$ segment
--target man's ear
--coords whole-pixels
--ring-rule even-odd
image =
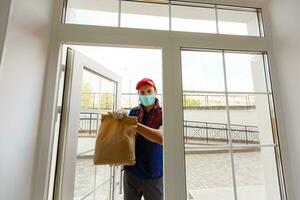
[[[154,91],[155,89],[154,93],[155,91],[155,95],[157,95],[157,91],[155,87]]]

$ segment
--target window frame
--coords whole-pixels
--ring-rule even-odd
[[[243,149],[252,148],[273,149],[276,161],[276,165],[278,182],[278,186],[281,200],[286,200],[286,194],[285,187],[284,178],[282,170],[282,165],[280,151],[280,145],[278,127],[276,116],[276,113],[274,105],[274,99],[273,88],[271,79],[271,72],[269,68],[269,60],[267,51],[251,51],[247,50],[219,49],[205,49],[181,48],[181,51],[209,52],[216,52],[221,54],[223,60],[222,64],[224,76],[224,83],[225,87],[224,91],[208,91],[204,90],[196,92],[203,93],[213,94],[224,95],[225,101],[225,107],[224,112],[226,116],[226,124],[228,127],[228,143],[209,146],[198,146],[197,148],[202,150],[217,149],[222,149],[227,150],[230,157],[232,172],[233,186],[234,196],[235,200],[239,199],[238,194],[238,188],[236,172],[239,171],[235,168],[237,160],[234,157],[235,153],[234,150],[239,148]],[[270,121],[272,132],[272,143],[246,144],[248,145],[241,144],[237,145],[233,143],[233,139],[232,126],[235,125],[231,119],[231,111],[229,97],[231,95],[236,95],[234,94],[261,95],[265,95],[268,102],[268,106]],[[264,71],[265,79],[266,91],[241,92],[237,91],[228,91],[228,84],[227,77],[228,79],[226,61],[225,57],[226,53],[257,55],[262,56],[263,62]],[[184,96],[184,91],[182,88],[182,93]]]
[[[109,26],[107,27],[122,28],[132,28],[130,27],[122,26],[121,22],[122,20],[122,14],[127,14],[122,12],[122,3],[133,3],[139,4],[144,6],[148,4],[151,5],[155,5],[160,6],[158,5],[168,6],[168,28],[161,28],[157,29],[147,28],[142,28],[140,29],[156,30],[189,32],[204,33],[215,34],[236,35],[240,34],[220,33],[219,15],[219,11],[231,11],[244,12],[255,13],[257,17],[257,30],[259,35],[245,35],[243,36],[264,37],[265,35],[264,26],[262,14],[262,10],[260,7],[240,5],[236,5],[223,3],[210,2],[209,0],[200,1],[194,0],[161,0],[161,2],[153,2],[145,0],[146,1],[140,0],[115,0],[118,5],[118,10],[116,14],[118,15],[118,19],[117,26]],[[183,7],[197,8],[204,9],[206,8],[214,10],[215,24],[216,32],[198,31],[173,30],[172,23],[173,19],[172,12],[172,6]],[[67,0],[64,1],[62,14],[61,19],[62,24],[74,24],[66,22],[67,11],[68,12]],[[93,26],[92,24],[86,24],[74,23],[75,24]],[[94,25],[97,26],[102,26],[100,25]]]

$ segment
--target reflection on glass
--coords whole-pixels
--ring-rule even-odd
[[[118,26],[118,9],[119,9],[118,5],[119,5],[118,0],[103,0],[99,1],[95,0],[89,0],[85,1],[81,0],[68,0],[67,10],[65,19],[65,23],[78,24],[96,25],[105,26]]]
[[[262,54],[232,53],[225,53],[225,60],[227,80],[228,90],[230,92],[266,92],[266,81],[265,76],[264,63]]]
[[[160,4],[146,3],[136,2],[122,1],[121,6],[121,27],[136,28],[152,29],[165,30],[169,30],[169,9],[168,4]]]
[[[268,99],[268,95],[262,95],[258,94],[254,95],[242,94],[237,94],[233,95],[229,95],[230,114],[231,128],[231,132],[232,136],[233,144],[237,145],[260,144],[274,144],[273,139],[272,124],[270,118],[270,112]]]
[[[280,195],[278,177],[275,156],[274,147],[263,147],[261,148],[252,148],[234,149],[234,161],[235,171],[237,190],[237,196],[239,200],[281,200]]]
[[[99,99],[100,83],[100,79],[97,75],[86,70],[83,70],[83,77],[81,91],[81,108],[91,108],[89,109],[95,108],[99,108],[100,98]]]
[[[203,150],[204,149],[192,152],[186,152],[185,156],[186,168],[187,198],[189,200],[234,200],[233,181],[232,174],[232,170],[230,156],[227,149],[217,149]]]
[[[221,52],[212,52],[190,51],[185,50],[181,51],[182,67],[182,72],[183,90],[192,91],[225,91],[224,83],[223,60]]]
[[[115,83],[109,80],[102,78],[101,81],[101,87],[100,104],[100,109],[103,110],[108,110],[106,111],[114,110],[115,106],[114,104],[114,100],[116,96],[115,91],[116,91],[115,84]]]
[[[250,11],[242,11],[226,9],[218,9],[218,21],[219,33],[225,34],[240,35],[256,36],[260,36],[259,24],[258,19],[257,11],[256,10]]]
[[[211,33],[215,33],[217,32],[216,27],[216,20],[215,9],[213,8],[206,8],[196,7],[182,6],[172,5],[171,11],[172,17],[172,30],[177,31],[198,32]]]
[[[113,110],[115,106],[114,104],[114,100],[116,97],[116,92],[115,83],[105,78],[101,77],[100,77],[96,74],[89,72],[91,71],[84,70],[83,73],[83,79],[81,97],[81,108],[91,109],[112,110]]]

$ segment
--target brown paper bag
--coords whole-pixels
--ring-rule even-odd
[[[95,147],[94,162],[95,165],[103,165],[107,164],[114,165],[135,165],[135,137],[137,125],[137,118],[132,116],[125,117],[122,119],[114,119],[112,115],[106,114],[108,115],[102,115],[101,124],[96,141]]]

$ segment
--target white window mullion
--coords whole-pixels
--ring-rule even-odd
[[[215,9],[216,23],[216,33],[219,34],[219,23],[218,10],[217,5],[215,5]]]
[[[118,28],[122,27],[121,26],[121,10],[122,12],[121,7],[121,1],[123,0],[119,0],[118,11]]]
[[[170,43],[163,49],[163,99],[164,105],[163,109],[164,113],[164,117],[163,121],[164,125],[164,196],[164,200],[181,200],[186,199],[185,166],[184,150],[183,125],[182,94],[181,71],[180,47]]]
[[[169,2],[169,31],[173,30],[172,29],[172,5],[170,0]]]
[[[235,200],[238,200],[237,195],[236,179],[235,172],[234,162],[233,151],[232,138],[231,129],[230,112],[230,108],[228,94],[227,80],[226,71],[225,54],[224,50],[222,50],[223,65],[224,79],[225,92],[226,106],[227,122],[228,126],[229,144],[230,149],[229,149],[231,164],[232,172],[233,186],[234,192],[234,196]]]

